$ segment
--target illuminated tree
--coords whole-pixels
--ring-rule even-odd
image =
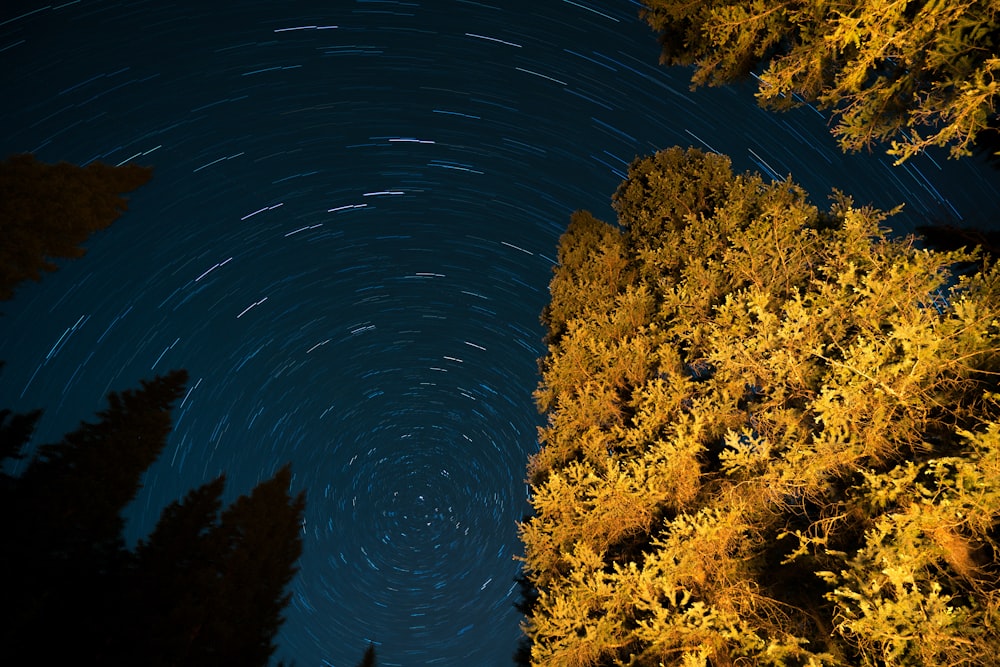
[[[587,220],[588,254],[563,254],[563,248],[580,248],[580,224],[574,221],[560,243],[560,258],[573,261],[555,267],[553,301],[574,306],[546,310],[551,335],[536,398],[548,421],[540,433],[542,448],[529,465],[534,514],[521,525],[526,571],[539,596],[525,623],[534,665],[557,667],[600,665],[867,665],[992,665],[1000,648],[1000,568],[994,527],[1000,516],[1000,270],[989,264],[961,276],[950,269],[976,260],[976,253],[915,250],[910,240],[889,240],[880,226],[888,214],[856,206],[836,192],[829,211],[819,211],[792,182],[767,183],[756,174],[733,175],[724,156],[673,149],[636,161],[613,199],[621,229]],[[591,304],[581,270],[619,256],[619,282],[604,281]]]
[[[977,134],[996,121],[1000,63],[996,48],[1000,38],[1000,7],[992,0],[849,0],[841,2],[822,0],[644,0],[643,18],[660,36],[662,62],[669,65],[695,65],[694,85],[724,85],[759,72],[757,98],[763,106],[783,110],[805,102],[816,103],[834,113],[833,133],[846,151],[870,147],[875,142],[890,142],[889,153],[902,161],[933,145],[949,147],[953,156],[968,154]]]

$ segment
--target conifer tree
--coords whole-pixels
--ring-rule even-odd
[[[147,654],[149,665],[204,664],[205,656],[198,652],[206,640],[203,628],[210,627],[218,613],[216,591],[224,560],[217,558],[222,550],[215,535],[225,478],[221,476],[187,493],[182,501],[175,501],[164,509],[152,533],[137,545],[133,564],[127,576],[126,596],[130,617],[124,621],[137,632],[122,633],[124,640],[116,649],[120,656]]]
[[[859,207],[835,192],[829,210],[819,211],[792,182],[767,183],[757,174],[733,175],[726,157],[675,148],[635,162],[613,200],[620,228],[577,214],[560,243],[560,263],[553,272],[552,306],[543,313],[551,333],[536,398],[548,421],[540,431],[541,449],[529,464],[534,514],[521,525],[525,568],[539,595],[525,623],[533,665],[551,667],[693,665],[991,665],[1000,651],[1000,562],[995,528],[1000,516],[1000,271],[991,263],[959,275],[953,267],[978,262],[976,251],[918,251],[909,240],[890,240],[881,225],[890,213]],[[622,268],[595,290],[581,274],[611,257]]]
[[[693,85],[722,85],[756,75],[758,101],[768,108],[785,109],[807,102],[834,112],[833,132],[845,150],[870,149],[875,142],[889,142],[888,153],[903,161],[930,146],[948,146],[953,156],[968,154],[978,134],[996,124],[1000,63],[996,48],[1000,37],[1000,9],[993,0],[849,0],[841,3],[822,0],[644,0],[643,18],[660,36],[662,63],[670,65],[694,65]]]
[[[0,462],[7,459],[14,460],[22,458],[21,451],[28,443],[41,414],[41,410],[35,410],[24,413],[14,413],[8,409],[1,409],[0,414]],[[0,470],[0,484],[4,484],[9,477],[6,473]]]
[[[0,497],[0,519],[6,534],[0,565],[6,577],[0,616],[0,640],[5,658],[51,664],[68,661],[127,666],[139,660],[153,666],[266,665],[275,650],[274,640],[290,597],[286,591],[301,551],[300,527],[305,495],[289,496],[291,473],[288,465],[220,512],[223,476],[202,486],[165,508],[153,532],[132,551],[125,549],[123,511],[139,490],[141,476],[162,450],[170,429],[170,408],[183,392],[186,373],[177,371],[144,383],[140,390],[111,393],[108,407],[94,424],[84,423],[58,443],[41,447],[21,476],[6,476]]]
[[[16,285],[28,279],[39,280],[43,271],[53,271],[57,268],[51,259],[81,257],[86,251],[81,245],[91,234],[112,224],[127,209],[127,201],[121,194],[137,189],[151,178],[152,169],[136,165],[112,166],[97,162],[83,167],[64,162],[52,165],[39,162],[31,154],[12,155],[0,163],[0,248],[0,300],[11,299]]]
[[[376,667],[376,651],[373,643],[369,643],[361,662],[359,663],[357,667]]]
[[[303,493],[291,499],[288,492],[292,473],[287,465],[220,514],[224,476],[189,492],[182,502],[174,502],[165,509],[149,538],[140,542],[126,577],[129,615],[123,622],[132,630],[122,632],[121,655],[149,655],[148,665],[171,665],[266,664],[276,648],[272,642],[283,620],[281,613],[291,598],[285,590],[296,570],[294,565],[302,550],[298,533],[305,502]]]
[[[98,656],[107,633],[95,620],[115,617],[127,558],[123,537],[123,512],[139,490],[142,475],[160,454],[171,427],[170,409],[185,387],[186,373],[179,370],[142,384],[141,389],[109,394],[109,407],[98,415],[96,423],[85,422],[57,443],[41,446],[21,476],[8,480],[0,509],[6,536],[2,570],[7,577],[0,630],[3,634],[2,645],[15,656],[40,651],[73,651]],[[62,630],[64,642],[44,641],[54,627]]]
[[[288,465],[220,513],[224,477],[209,482],[166,508],[152,534],[133,551],[125,549],[123,513],[140,488],[142,476],[162,451],[171,428],[171,408],[182,393],[188,374],[180,369],[141,383],[140,389],[110,393],[106,410],[56,443],[41,446],[20,476],[0,469],[0,522],[5,534],[0,546],[0,568],[5,578],[0,604],[0,653],[4,664],[199,665],[266,665],[275,649],[273,642],[290,598],[286,591],[301,551],[300,528],[305,495],[289,496],[291,473]],[[26,154],[0,164],[0,299],[9,299],[20,282],[55,268],[47,259],[83,255],[79,244],[91,233],[112,223],[126,207],[122,194],[148,181],[150,170],[138,167],[42,165]],[[18,415],[6,409],[0,411],[0,463],[20,458],[42,413],[40,409]]]

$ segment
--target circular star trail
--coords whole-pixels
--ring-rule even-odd
[[[810,107],[779,115],[757,109],[749,87],[689,91],[689,71],[660,67],[656,37],[636,18],[640,5],[622,0],[247,2],[243,3],[78,1],[46,6],[21,3],[0,11],[0,145],[5,154],[33,151],[42,161],[153,165],[154,180],[131,196],[129,213],[88,243],[88,254],[20,290],[0,321],[1,404],[19,410],[46,408],[34,442],[51,442],[102,407],[104,395],[171,368],[187,368],[191,377],[170,441],[130,513],[130,540],[147,534],[165,504],[224,471],[230,500],[291,461],[294,489],[308,492],[302,554],[276,656],[304,666],[354,666],[371,639],[383,665],[509,665],[518,640],[516,523],[528,509],[525,469],[540,421],[531,399],[543,346],[539,322],[558,238],[572,211],[581,207],[611,221],[610,196],[634,158],[678,143],[729,154],[736,170],[756,169],[776,180],[791,174],[822,207],[832,187],[882,208],[906,204],[893,223],[903,231],[929,217],[983,225],[1000,202],[994,172],[976,163],[925,156],[895,169],[882,154],[843,156],[828,135],[827,118]]]

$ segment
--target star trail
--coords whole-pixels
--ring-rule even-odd
[[[638,18],[639,4],[625,0],[427,1],[358,0],[221,3],[81,0],[46,6],[20,3],[0,13],[0,146],[5,154],[33,151],[41,161],[153,165],[153,181],[132,195],[126,216],[88,242],[88,254],[20,290],[0,320],[0,407],[46,409],[33,443],[51,442],[102,407],[105,394],[174,368],[187,368],[192,380],[174,415],[175,431],[129,515],[130,540],[148,534],[165,504],[225,471],[229,501],[292,461],[293,491],[307,491],[304,546],[276,656],[304,667],[352,667],[374,640],[380,665],[509,666],[518,638],[516,524],[528,510],[525,468],[541,420],[531,399],[543,346],[540,320],[559,235],[577,208],[611,221],[610,197],[635,157],[677,144],[728,154],[737,170],[755,169],[776,180],[791,176],[823,207],[833,187],[876,207],[906,206],[891,223],[903,232],[928,219],[987,225],[1000,204],[996,172],[978,162],[928,154],[897,168],[882,153],[842,155],[829,135],[826,116],[810,106],[782,114],[758,110],[749,87],[690,91],[688,70],[660,67],[656,37]]]

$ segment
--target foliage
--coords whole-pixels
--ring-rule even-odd
[[[170,430],[170,408],[182,393],[187,374],[179,370],[143,383],[140,390],[109,394],[109,407],[55,444],[41,446],[21,476],[0,475],[0,515],[6,538],[0,558],[6,576],[0,626],[5,655],[14,662],[126,664],[171,665],[266,664],[275,648],[272,641],[282,621],[281,612],[290,599],[284,591],[294,573],[301,547],[300,526],[305,496],[289,497],[290,469],[286,466],[219,514],[224,478],[220,477],[165,508],[152,534],[132,551],[124,547],[122,513],[138,492],[142,475],[162,451]],[[18,430],[25,445],[31,428]]]
[[[27,279],[40,280],[41,271],[53,271],[57,268],[51,259],[80,257],[86,252],[80,245],[93,233],[112,224],[127,208],[127,200],[120,195],[136,189],[151,179],[152,169],[131,165],[115,167],[96,162],[83,167],[63,162],[53,165],[38,162],[31,153],[7,157],[0,165],[0,251],[0,301],[12,298],[15,285]]]
[[[903,161],[930,146],[949,146],[953,156],[968,154],[977,134],[996,121],[1000,65],[997,48],[1000,37],[1000,6],[993,0],[718,0],[644,0],[643,18],[660,34],[662,63],[673,65],[695,65],[694,85],[725,85],[759,71],[757,98],[763,106],[782,110],[806,101],[833,111],[836,120],[832,131],[844,149],[855,150],[880,142],[892,142],[888,153]]]
[[[291,473],[287,465],[220,513],[224,476],[202,486],[165,508],[152,534],[132,551],[125,548],[123,513],[140,488],[142,476],[159,455],[171,430],[171,407],[182,394],[188,375],[180,370],[141,383],[140,389],[108,394],[108,408],[56,443],[41,446],[19,477],[4,472],[3,462],[20,458],[42,413],[40,409],[22,414],[0,409],[0,523],[4,531],[0,568],[5,573],[3,601],[0,605],[0,639],[6,664],[197,665],[266,665],[275,648],[273,641],[290,598],[285,592],[301,550],[300,528],[305,495],[289,496]],[[11,297],[18,283],[55,268],[46,258],[82,256],[78,245],[92,232],[110,225],[126,207],[119,193],[132,190],[149,179],[151,170],[137,167],[42,165],[29,156],[14,156],[0,166],[0,292],[0,301]]]
[[[916,250],[910,240],[890,240],[880,226],[889,214],[860,207],[835,192],[829,211],[820,211],[790,182],[766,183],[758,174],[733,175],[724,156],[674,148],[635,162],[613,198],[621,229],[576,213],[561,240],[550,305],[542,316],[550,335],[536,399],[548,422],[540,431],[541,449],[528,465],[534,514],[521,524],[525,569],[539,596],[525,623],[534,665],[560,667],[603,665],[987,665],[1000,649],[1000,568],[994,527],[1000,517],[1000,345],[1000,270],[991,265],[960,275],[951,269],[977,261],[975,252]]]

